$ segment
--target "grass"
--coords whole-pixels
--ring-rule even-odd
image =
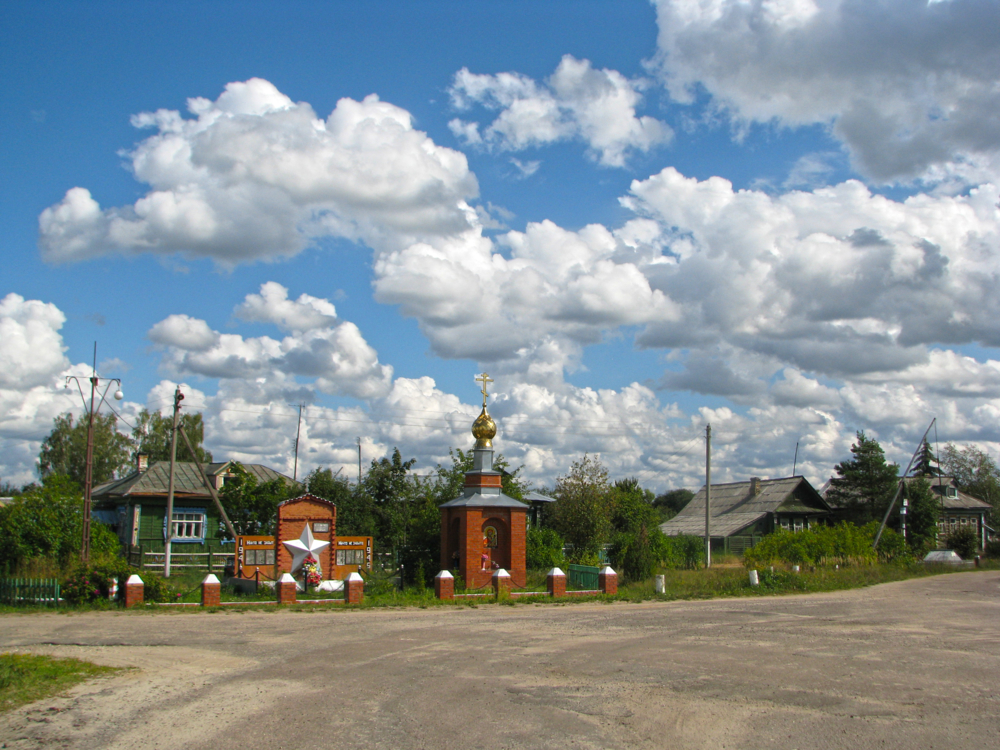
[[[57,658],[40,655],[1,653],[0,658],[0,714],[19,707],[60,693],[87,679],[117,672],[116,668],[101,666],[71,658]]]
[[[655,594],[654,579],[619,585],[618,594],[560,598],[559,603],[590,601],[661,601],[792,594],[844,590],[919,577],[960,572],[969,568],[917,563],[845,566],[839,568],[802,566],[802,572],[792,572],[789,566],[760,570],[760,586],[750,586],[747,569],[733,561],[714,559],[712,569],[659,571],[665,577],[666,593]],[[367,594],[360,608],[393,608],[445,606],[475,606],[497,602],[488,586],[477,591],[488,596],[448,601],[436,600],[432,587],[413,587],[376,594]],[[217,611],[279,611],[283,609],[310,610],[318,608],[306,603],[279,608],[268,604],[274,601],[274,591],[262,587],[260,594],[241,594],[224,587],[221,600],[246,602],[248,607],[220,607]],[[525,595],[501,599],[500,604],[512,605],[552,602],[545,592],[545,571],[528,571]],[[174,594],[181,593],[181,597],[172,596],[170,600],[194,603],[200,602],[200,583],[204,572],[186,574],[170,578],[168,585]],[[59,607],[56,611],[65,612],[117,609],[117,605],[108,601],[74,607]],[[201,607],[158,607],[154,605],[137,611],[204,612]],[[0,607],[0,614],[52,611],[45,607]],[[310,591],[308,595],[299,594],[298,599],[343,599],[343,593],[321,594]],[[1000,569],[1000,560],[984,560],[981,567],[988,570]]]

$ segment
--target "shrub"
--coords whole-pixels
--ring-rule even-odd
[[[689,535],[665,536],[661,535],[657,542],[657,554],[659,562],[668,568],[694,569],[703,565],[705,552],[703,538]]]
[[[955,551],[958,555],[964,559],[969,559],[975,556],[978,546],[978,536],[975,530],[971,527],[965,526],[952,531],[946,538],[946,546]]]
[[[985,555],[991,558],[1000,558],[1000,540],[994,540],[987,542],[984,551]]]
[[[553,529],[532,527],[527,530],[526,545],[527,568],[548,570],[554,567],[561,567],[566,563],[562,552],[563,540]]]
[[[883,531],[877,552],[872,547],[879,524],[875,521],[863,526],[843,522],[835,526],[820,526],[796,532],[780,529],[768,535],[753,548],[744,552],[744,564],[748,567],[761,567],[777,563],[792,563],[818,565],[874,564],[878,562],[903,561],[910,559],[911,555],[901,535],[889,528]]]

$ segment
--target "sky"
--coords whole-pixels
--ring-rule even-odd
[[[13,2],[0,6],[0,223],[0,481],[25,483],[36,479],[38,449],[58,414],[84,412],[66,377],[90,375],[95,343],[99,376],[121,379],[124,401],[113,403],[126,433],[142,407],[169,413],[175,386],[206,421],[205,442],[216,458],[262,463],[291,474],[301,404],[298,475],[326,466],[356,479],[359,441],[364,465],[397,449],[424,475],[473,443],[469,429],[482,404],[476,374],[490,373],[489,409],[499,425],[494,445],[535,488],[550,487],[586,454],[599,457],[613,479],[634,477],[654,492],[704,483],[705,427],[711,424],[713,481],[802,474],[821,487],[862,429],[904,466],[933,418],[932,439],[1000,452],[1000,85],[1000,4],[995,0],[678,0],[600,2]]]

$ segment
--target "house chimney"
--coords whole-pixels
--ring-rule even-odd
[[[750,492],[751,496],[755,496],[760,494],[761,488],[761,481],[759,477],[751,477],[750,482]]]
[[[149,467],[149,458],[148,454],[144,453],[137,453],[136,459],[137,465],[137,470],[140,474],[146,472]]]

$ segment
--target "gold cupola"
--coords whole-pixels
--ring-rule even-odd
[[[487,384],[494,381],[485,373],[475,379],[482,384],[483,404],[481,413],[474,422],[472,426],[472,435],[476,439],[475,448],[479,449],[486,448],[492,449],[492,440],[496,434],[496,424],[488,412],[487,407]]]

